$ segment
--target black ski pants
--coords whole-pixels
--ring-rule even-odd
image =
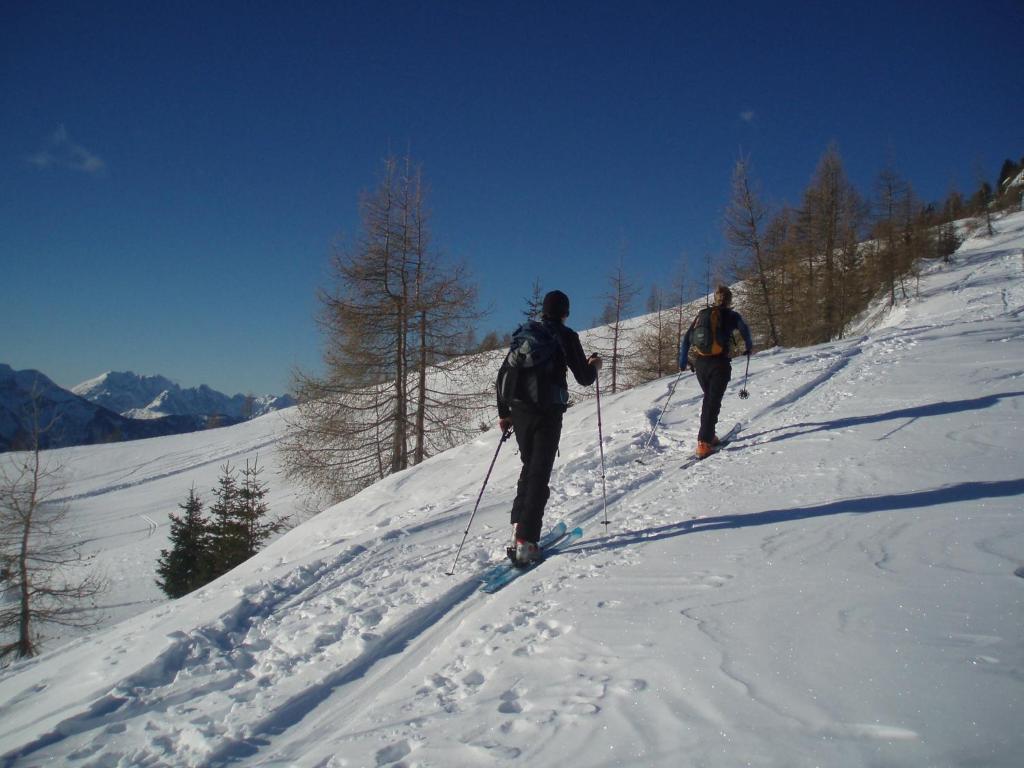
[[[731,360],[725,356],[697,357],[694,361],[694,368],[698,382],[704,394],[703,399],[698,440],[710,443],[715,435],[715,430],[719,417],[722,401],[731,377]]]
[[[540,537],[545,506],[550,495],[549,480],[558,448],[562,426],[562,413],[537,410],[524,405],[512,403],[511,415],[522,464],[516,495],[512,508],[511,521],[517,526],[516,533],[517,537],[536,543]]]

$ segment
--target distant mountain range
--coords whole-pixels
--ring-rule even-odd
[[[255,396],[239,394],[228,396],[205,385],[186,389],[160,375],[148,376],[127,372],[109,372],[71,388],[73,393],[126,417],[138,419],[151,419],[169,416],[220,416],[238,420],[245,420],[294,405],[296,401],[290,396]]]
[[[140,376],[133,373],[110,372],[74,387],[72,391],[61,388],[43,374],[33,370],[15,371],[8,365],[0,364],[0,451],[30,447],[32,436],[38,424],[40,448],[51,448],[129,440],[190,432],[211,427],[232,424],[295,404],[290,396],[255,397],[240,395],[230,397],[205,386],[185,390],[162,376]]]

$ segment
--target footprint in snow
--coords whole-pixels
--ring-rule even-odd
[[[513,760],[517,758],[522,754],[519,748],[505,746],[493,741],[488,742],[474,743],[470,742],[470,746],[483,750],[491,758],[506,760]]]
[[[380,768],[387,765],[395,763],[406,757],[411,753],[412,749],[407,740],[402,740],[378,751],[376,755],[376,765]]]
[[[501,703],[498,708],[498,711],[503,714],[519,714],[523,712],[523,706],[519,700],[519,695],[513,688],[500,695]]]
[[[372,607],[354,615],[353,620],[366,630],[377,626],[381,621],[384,615],[383,610],[379,607]]]
[[[581,701],[565,701],[561,710],[565,714],[571,716],[592,716],[598,714],[601,710],[600,706],[591,702]]]
[[[553,639],[559,637],[562,633],[562,632],[557,621],[552,621],[548,622],[544,621],[539,621],[535,623],[541,637],[545,639]]]
[[[630,695],[643,692],[647,690],[649,685],[645,679],[630,679],[616,682],[611,685],[609,690],[615,694],[624,695]]]

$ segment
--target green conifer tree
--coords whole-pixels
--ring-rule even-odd
[[[544,294],[543,295],[539,277],[533,283],[530,296],[526,298],[526,305],[523,314],[526,321],[539,320],[542,311]]]
[[[259,478],[264,469],[258,465],[258,457],[251,465],[247,460],[237,492],[236,516],[244,530],[244,549],[247,558],[256,554],[262,547],[270,536],[282,530],[284,526],[284,521],[267,519],[269,511],[265,498],[269,492],[268,487]]]
[[[239,500],[239,490],[235,471],[228,462],[221,467],[222,472],[217,487],[212,490],[216,500],[210,507],[211,518],[210,525],[210,571],[211,581],[248,559],[247,528],[245,523],[238,514]]]
[[[266,500],[269,490],[259,477],[264,472],[257,459],[251,463],[247,461],[239,481],[236,471],[228,464],[223,465],[217,488],[213,490],[216,500],[210,508],[212,519],[210,524],[211,534],[210,556],[211,564],[211,579],[226,573],[256,554],[271,536],[285,528],[286,519],[268,519],[269,509]]]
[[[210,542],[208,525],[203,516],[203,504],[193,487],[184,503],[178,505],[183,512],[182,516],[171,513],[170,541],[172,545],[170,550],[162,550],[157,566],[157,584],[170,598],[178,598],[193,591],[208,581],[209,546]]]

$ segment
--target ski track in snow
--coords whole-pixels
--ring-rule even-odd
[[[122,756],[108,751],[111,729],[127,731],[145,722],[146,739],[154,745],[148,756],[137,752],[131,758],[141,763],[166,759],[169,754],[189,754],[188,740],[198,737],[201,743],[216,743],[217,748],[195,754],[199,764],[215,766],[255,756],[281,734],[311,716],[328,697],[345,695],[352,713],[372,707],[373,682],[400,674],[403,651],[413,643],[445,636],[473,605],[465,605],[480,586],[477,571],[438,596],[403,613],[394,598],[408,596],[407,583],[388,583],[389,572],[407,575],[389,542],[402,532],[393,530],[374,544],[361,545],[332,560],[296,569],[281,585],[264,585],[247,593],[233,609],[212,624],[170,637],[170,645],[151,663],[125,679],[82,712],[63,720],[54,730],[15,754],[21,759],[66,739],[98,732],[74,753],[92,758]],[[559,470],[555,490],[546,517],[586,526],[584,543],[600,534],[604,503],[601,497],[600,462],[595,450],[565,462]],[[654,480],[679,460],[675,452],[662,451],[662,465],[636,471],[636,444],[645,434],[614,431],[604,437],[609,513],[628,495]],[[787,364],[821,362],[823,370],[762,410],[758,417],[786,407],[842,370],[859,349],[855,346],[837,356],[793,356]],[[189,702],[200,696],[222,698],[223,718],[205,717],[193,722],[196,734],[176,733],[177,728],[160,720],[188,713]],[[308,637],[289,649],[264,639],[281,635],[277,623],[293,611],[303,613]],[[302,683],[284,698],[281,689],[290,689],[300,670],[314,671],[325,666],[336,668],[332,674]],[[418,532],[443,525],[449,518],[442,516],[415,527]],[[326,729],[336,729],[339,709],[334,705]],[[274,685],[273,701],[266,701],[260,690]],[[516,706],[511,695],[501,706],[512,712]],[[379,566],[356,563],[370,556]],[[334,651],[339,644],[350,649],[347,654]],[[185,688],[180,684],[183,677],[195,682]],[[543,566],[545,572],[556,566],[554,561]],[[334,612],[342,607],[346,614],[339,618]],[[614,546],[616,535],[603,540]],[[538,574],[528,574],[520,580],[529,581]],[[527,623],[539,613],[519,620]],[[345,574],[358,571],[357,580]],[[541,636],[552,628],[541,626]]]
[[[478,595],[479,576],[494,557],[493,533],[479,533],[467,542],[467,562],[454,580],[445,575],[450,551],[427,548],[436,540],[412,535],[449,532],[454,518],[468,513],[470,497],[449,498],[427,521],[401,528],[401,519],[383,521],[394,529],[242,590],[233,607],[202,627],[169,635],[167,648],[98,697],[92,691],[62,705],[68,715],[42,736],[4,756],[5,764],[17,765],[59,754],[80,765],[286,765],[294,761],[329,766],[339,743],[376,739],[375,765],[401,765],[424,743],[417,729],[427,717],[489,707],[500,724],[493,730],[470,725],[457,737],[474,762],[494,763],[536,757],[561,724],[585,723],[606,708],[623,708],[658,682],[617,673],[618,660],[591,646],[586,661],[591,672],[555,690],[538,681],[504,681],[498,694],[491,687],[492,657],[544,658],[547,647],[574,632],[574,627],[550,615],[582,579],[601,578],[605,568],[626,569],[641,563],[644,545],[696,532],[833,514],[839,509],[871,511],[871,499],[795,505],[793,511],[769,510],[747,521],[710,510],[700,517],[643,494],[655,481],[672,483],[681,499],[697,484],[712,481],[725,493],[751,459],[783,439],[834,439],[834,431],[871,428],[880,441],[893,439],[917,419],[937,411],[936,403],[898,410],[895,417],[829,419],[828,411],[916,352],[916,346],[947,331],[941,323],[895,327],[817,348],[766,353],[776,366],[771,388],[757,394],[770,403],[753,411],[730,395],[722,420],[742,420],[743,428],[732,445],[681,474],[673,471],[695,440],[693,413],[700,403],[693,377],[671,378],[655,401],[603,435],[607,498],[602,497],[602,467],[596,444],[558,461],[546,518],[584,526],[584,540],[493,596]],[[735,630],[718,625],[702,602],[678,610],[716,652],[707,656],[723,685],[754,709],[768,711],[775,722],[828,737],[911,742],[920,736],[912,728],[882,723],[821,723],[820,713],[787,705],[749,676],[742,659],[722,650]],[[893,546],[911,529],[908,521],[891,519],[855,533],[843,526],[767,529],[758,546],[761,558],[797,560],[859,552],[882,579],[897,571]],[[740,576],[739,553],[714,571],[688,571],[677,576],[691,594],[718,594]],[[953,293],[970,304],[976,291],[990,296],[1001,275],[989,262],[972,270]],[[973,321],[980,339],[998,342],[987,323],[999,316],[1020,316],[1022,297],[1001,292],[1002,307]],[[96,489],[63,501],[94,497],[226,460],[220,456],[202,463]],[[710,698],[686,703],[693,720],[725,724],[730,719]],[[813,392],[823,406],[814,423],[794,424],[788,412]],[[844,633],[859,631],[870,619],[847,609],[837,618]],[[0,707],[0,720],[37,692],[31,689]],[[129,650],[124,644],[102,649],[110,664]],[[1022,480],[988,492],[1020,495]],[[811,477],[836,469],[811,465],[800,470]],[[410,476],[389,479],[396,496]],[[271,440],[231,454],[235,457],[274,444]],[[975,647],[989,641],[978,635],[963,640]],[[978,545],[1000,554],[998,539]],[[409,510],[408,519],[423,519],[423,507]],[[393,700],[400,683],[408,698]],[[156,522],[140,514],[152,534]],[[614,525],[602,526],[606,509]],[[735,369],[731,393],[742,375]],[[891,495],[878,504],[899,502]]]
[[[139,487],[146,484],[192,472],[199,468],[216,464],[224,464],[234,458],[253,454],[277,444],[279,439],[275,439],[254,444],[226,454],[219,454],[211,459],[191,458],[187,463],[168,471],[152,474],[130,481],[126,480],[113,483],[82,493],[52,499],[54,504],[67,504],[77,501],[94,498],[127,489]],[[129,475],[142,471],[142,466],[133,468]]]
[[[553,490],[546,517],[550,520],[565,519],[569,525],[586,525],[591,538],[568,550],[584,556],[587,551],[603,551],[609,546],[614,546],[623,535],[601,536],[605,500],[601,499],[600,466],[594,452],[566,461],[558,471],[559,481],[552,484],[557,489],[568,487],[568,492]],[[673,452],[664,455],[669,465],[636,470],[636,445],[645,435],[612,430],[605,438],[606,479],[609,486],[607,502],[610,514],[614,514],[620,501],[662,475],[679,460]],[[459,656],[436,679],[416,692],[421,697],[436,695],[442,706],[452,706],[452,702],[468,696],[483,684],[485,677],[480,671],[470,669],[464,656]],[[860,338],[851,349],[842,351],[838,356],[826,355],[819,358],[825,369],[759,412],[761,416],[786,407],[808,392],[821,386],[843,369],[859,351]],[[511,625],[504,625],[498,632],[510,633],[514,626],[536,624],[538,639],[542,640],[557,636],[567,630],[537,618],[544,612],[526,608]],[[302,744],[329,735],[337,726],[339,711],[349,712],[336,706],[331,708],[330,721],[324,725],[324,733],[303,733]],[[498,713],[513,715],[521,711],[517,693],[512,689],[503,694]],[[458,591],[458,601],[447,601],[449,609],[460,608],[457,616],[439,624],[444,635],[449,622],[464,619],[464,614],[472,608],[461,604],[469,595]],[[373,703],[356,691],[346,692],[352,707],[367,710]],[[543,568],[544,584],[572,578],[551,573],[552,562]],[[533,655],[536,641],[527,641],[510,652],[520,655]],[[394,644],[407,645],[415,638],[409,633],[401,630]],[[285,752],[268,758],[268,765],[295,756]],[[576,702],[580,710],[600,711],[596,704]],[[625,682],[627,689],[647,685],[642,681]],[[520,581],[541,577],[539,572],[525,575]],[[396,745],[396,752],[405,756],[406,745]],[[504,758],[513,756],[508,750],[499,750]],[[685,529],[694,530],[692,522],[682,524]],[[483,625],[483,632],[493,631],[489,625]],[[342,672],[343,682],[353,682]],[[716,585],[718,577],[707,576]]]
[[[566,519],[569,525],[585,524],[589,534],[598,531],[605,505],[600,496],[600,467],[594,455],[588,454],[568,459],[558,470],[558,481],[549,503],[549,519]],[[613,431],[605,437],[606,478],[609,485],[607,508],[621,514],[616,504],[656,478],[661,478],[670,465],[636,470],[634,449],[645,442],[644,432]],[[822,366],[821,370],[753,415],[750,425],[787,408],[812,391],[829,386],[862,351],[865,336],[851,341],[846,349],[829,349],[825,354],[795,355],[785,361],[806,371],[813,362]],[[417,697],[435,699],[443,709],[457,707],[456,702],[471,697],[487,677],[471,666],[465,656],[459,656],[417,691]],[[670,533],[666,530],[654,531],[651,526],[666,522],[665,517],[647,515],[634,520],[648,529],[602,537],[598,533],[571,550],[582,556],[620,546],[623,539],[636,543]],[[536,625],[538,639],[548,639],[568,630],[536,618],[545,612],[543,602],[539,609],[512,609],[517,617],[511,625],[503,625],[497,632],[511,632],[514,626]],[[768,700],[762,701],[754,686],[733,669],[730,660],[724,657],[719,662],[723,675],[741,688],[748,697],[781,714]],[[876,735],[880,738],[916,738],[907,730],[853,725],[849,731]],[[501,714],[516,715],[523,711],[515,687],[503,693],[496,710]],[[827,552],[843,543],[804,539],[800,547],[810,553]],[[556,591],[573,578],[544,571],[544,593]],[[406,739],[386,748],[379,757],[386,762],[394,755],[405,757],[412,748]],[[599,712],[600,706],[593,701],[601,699],[611,677],[601,680],[602,694],[584,703],[581,697],[575,711]],[[484,742],[483,748],[497,750],[496,756],[507,759],[520,756],[520,750]],[[700,519],[674,523],[674,532],[689,532],[703,528]],[[726,574],[704,574],[705,584],[713,588],[731,578]],[[687,441],[664,434],[651,444],[662,449],[661,440],[677,446]],[[510,652],[524,656],[534,653],[535,641],[529,641]],[[877,561],[881,569],[886,559],[884,535],[877,545],[883,550]],[[626,689],[644,689],[647,681],[626,681]],[[643,414],[648,429],[658,417],[650,411]],[[289,758],[287,751],[270,759],[266,764],[277,764],[277,758]],[[626,565],[640,557],[635,550],[625,558]],[[713,642],[716,638],[704,623],[700,628]],[[771,555],[772,538],[765,539],[765,553]],[[303,735],[302,743],[317,739],[317,733]],[[667,459],[673,466],[678,459],[675,454],[667,451]],[[336,724],[330,722],[321,736],[326,736]],[[484,624],[480,630],[493,633],[492,626]],[[892,348],[883,346],[882,354],[892,354]],[[365,699],[360,698],[359,709],[367,706]],[[896,347],[907,346],[897,339],[893,343]],[[711,471],[711,461],[700,469]],[[332,720],[339,710],[332,708]]]

